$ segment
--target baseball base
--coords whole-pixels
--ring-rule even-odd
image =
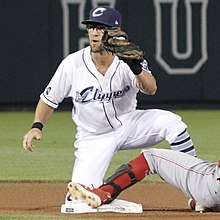
[[[67,202],[61,206],[61,213],[73,213],[71,214],[78,213],[88,213],[107,212],[127,213],[142,213],[143,211],[142,205],[128,201],[123,200],[115,199],[112,203],[103,205],[97,208],[93,208],[89,206],[84,202],[83,201],[71,202]]]

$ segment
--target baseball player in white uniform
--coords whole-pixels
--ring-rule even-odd
[[[147,150],[143,150],[142,153],[127,164],[122,165],[107,181],[104,185],[97,189],[90,189],[85,187],[78,183],[70,183],[68,188],[73,198],[83,199],[90,205],[94,207],[109,203],[118,196],[120,192],[140,181],[147,175],[152,174],[158,174],[163,180],[182,191],[190,198],[189,203],[189,207],[194,210],[199,212],[210,211],[220,211],[220,160],[218,164],[205,161],[181,152],[174,151],[166,149],[156,149],[152,148]]]
[[[146,59],[138,65],[140,71],[132,71],[130,66],[118,58],[115,54],[107,52],[102,46],[102,41],[103,33],[106,28],[111,29],[119,30],[121,26],[121,14],[116,10],[106,6],[100,6],[90,11],[89,19],[82,22],[87,28],[89,42],[90,46],[73,53],[66,57],[60,64],[51,80],[40,97],[35,113],[34,123],[32,127],[23,138],[23,148],[27,151],[33,151],[32,140],[35,139],[40,140],[42,136],[42,129],[44,125],[58,107],[64,98],[70,97],[73,103],[72,114],[72,118],[77,127],[77,131],[75,145],[75,161],[72,176],[72,181],[88,186],[99,187],[103,182],[103,178],[105,174],[113,155],[120,150],[143,148],[151,146],[165,140],[169,142],[172,149],[184,152],[194,156],[196,155],[192,140],[186,129],[187,125],[183,122],[179,116],[171,112],[157,109],[137,110],[137,94],[139,91],[153,96],[157,91],[156,81],[148,67]]]

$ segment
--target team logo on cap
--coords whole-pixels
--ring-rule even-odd
[[[102,15],[104,14],[102,13],[108,9],[104,8],[100,8],[102,7],[95,9],[92,14],[93,17],[98,17]]]

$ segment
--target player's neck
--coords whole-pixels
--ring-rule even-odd
[[[98,71],[99,71],[103,76],[113,61],[115,56],[111,53],[108,53],[104,51],[103,53],[93,53],[93,52],[91,53],[92,59]]]

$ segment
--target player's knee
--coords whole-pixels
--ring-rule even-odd
[[[184,122],[183,122],[181,117],[171,112],[165,111],[165,112],[157,117],[156,123],[163,128],[176,127],[184,127],[186,126]]]

